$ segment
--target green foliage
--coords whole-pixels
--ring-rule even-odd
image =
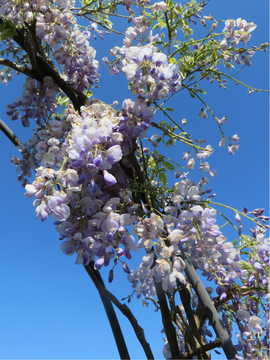
[[[165,169],[171,170],[175,170],[175,169],[174,165],[167,161],[163,161],[163,165],[167,168]]]
[[[0,40],[4,40],[6,39],[13,38],[14,35],[16,35],[16,28],[14,24],[11,20],[4,20],[0,25]]]
[[[241,267],[246,270],[253,272],[254,271],[254,267],[249,264],[248,262],[244,261],[241,262]]]
[[[162,173],[159,174],[159,178],[163,185],[166,186],[167,184],[167,174],[162,172]]]
[[[58,97],[56,99],[57,105],[62,107],[62,109],[66,108],[68,104],[69,102],[70,104],[70,99],[66,96],[58,95]]]

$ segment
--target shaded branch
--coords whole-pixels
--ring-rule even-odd
[[[97,279],[95,271],[90,263],[89,265],[85,266],[85,268],[101,296],[104,296],[114,303],[114,304],[122,313],[122,314],[126,316],[130,322],[138,339],[142,346],[147,357],[147,359],[154,359],[154,357],[149,344],[146,340],[145,338],[144,331],[139,325],[136,319],[126,304],[121,304],[119,300],[109,291],[105,288],[104,284],[100,284],[102,283]]]
[[[14,69],[14,70],[24,74],[27,76],[31,77],[41,82],[42,82],[42,78],[41,78],[31,70],[26,67],[15,63],[7,59],[0,58],[0,65],[3,65],[8,67]]]
[[[31,47],[27,46],[24,40],[24,31],[16,28],[17,34],[13,36],[14,41],[25,51],[28,53],[29,59],[33,61],[35,65],[35,69],[33,69],[34,76],[30,75],[32,77],[36,79],[42,75],[40,74],[45,74],[53,79],[55,84],[59,86],[59,87],[69,98],[74,106],[75,110],[80,111],[80,107],[86,103],[82,100],[85,99],[84,94],[77,90],[73,88],[60,76],[59,72],[55,70],[55,68],[50,65],[47,60],[44,59],[42,55],[39,54],[35,48],[31,44]],[[5,20],[3,16],[0,16],[0,25]],[[37,81],[43,82],[43,76],[42,79]]]
[[[114,337],[121,359],[130,359],[130,358],[123,334],[113,307],[110,300],[103,294],[98,289],[99,293],[100,296],[110,324]],[[102,285],[105,289],[105,286],[99,271],[95,270],[93,266],[94,262],[92,262],[88,265],[84,267],[90,277],[93,281],[95,284],[95,281],[99,283],[101,287]],[[95,278],[94,282],[93,278]]]
[[[19,147],[21,143],[20,141],[8,126],[0,119],[0,129],[8,138],[16,147]]]
[[[221,341],[217,338],[214,342],[211,342],[196,349],[191,352],[186,352],[177,357],[172,357],[168,360],[175,359],[191,359],[195,356],[197,356],[201,354],[220,346],[221,345]]]
[[[179,356],[179,348],[178,346],[176,334],[176,330],[172,322],[170,310],[169,310],[165,294],[162,288],[162,282],[156,282],[155,280],[155,285],[158,299],[162,317],[162,321],[164,328],[165,333],[167,338],[172,356],[175,357]]]
[[[190,303],[191,302],[190,291],[187,286],[181,286],[179,290],[181,301],[184,307],[187,318],[192,331],[192,335],[194,338],[196,345],[202,346],[205,345],[202,337],[199,331],[201,329],[200,328],[196,322],[194,316]],[[204,352],[200,358],[205,359],[210,359],[209,354]],[[178,285],[179,287],[180,283],[178,280]]]
[[[181,252],[180,256],[184,261],[186,265],[185,270],[187,277],[198,297],[211,324],[217,336],[221,341],[221,345],[228,360],[229,359],[235,359],[236,351],[234,347],[230,337],[224,325],[221,320],[217,311],[210,297],[207,292],[189,258],[182,252]]]

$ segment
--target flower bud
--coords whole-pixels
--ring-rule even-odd
[[[109,273],[109,275],[108,280],[110,284],[113,280],[114,276],[113,269],[111,269]]]
[[[243,227],[241,223],[238,228],[238,233],[240,237],[242,233],[242,229]]]
[[[179,169],[177,169],[174,175],[175,178],[178,179],[180,178],[180,174]]]
[[[225,143],[225,139],[223,137],[222,139],[219,143],[219,147],[223,147]]]
[[[126,263],[124,261],[123,263],[123,270],[127,273],[128,273],[129,275],[130,271]]]
[[[107,185],[111,186],[116,184],[117,181],[114,176],[107,171],[108,170],[103,170],[104,179]]]
[[[200,19],[201,24],[205,27],[206,27],[206,23],[204,19]]]
[[[241,218],[239,214],[240,213],[236,213],[235,218],[236,222],[241,223]]]

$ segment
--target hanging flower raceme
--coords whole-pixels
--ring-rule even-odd
[[[48,118],[49,114],[55,112],[57,108],[56,101],[56,95],[58,91],[58,87],[54,83],[51,77],[48,76],[43,78],[43,85],[33,79],[29,77],[26,78],[26,81],[23,86],[23,92],[21,98],[17,97],[15,102],[6,106],[6,111],[8,116],[11,120],[15,120],[20,119],[24,127],[29,127],[30,123],[29,119],[35,119],[37,125],[40,125],[42,119]],[[44,97],[44,102],[40,100]]]
[[[122,56],[122,70],[125,74],[129,83],[129,87],[132,93],[132,94],[144,97],[145,90],[147,87],[147,99],[151,101],[158,100],[165,98],[171,93],[175,93],[181,88],[181,79],[179,73],[179,67],[176,65],[169,62],[167,57],[164,53],[158,52],[158,49],[154,45],[150,44],[143,47],[138,45],[139,46],[122,47],[124,48],[118,50]]]
[[[137,250],[134,237],[127,231],[127,226],[134,224],[137,218],[134,214],[137,207],[131,201],[132,196],[128,188],[128,182],[125,174],[119,164],[123,157],[123,152],[128,155],[132,148],[132,144],[127,143],[125,130],[130,126],[129,136],[139,134],[136,113],[143,106],[138,105],[136,112],[132,100],[126,100],[123,105],[123,114],[117,112],[111,107],[100,102],[95,102],[88,106],[82,107],[80,115],[70,105],[64,112],[64,119],[60,122],[57,115],[36,133],[30,141],[22,145],[22,151],[28,161],[15,158],[12,161],[18,172],[23,171],[24,177],[31,176],[28,166],[36,169],[36,180],[31,184],[25,184],[26,197],[35,197],[34,204],[36,211],[36,218],[44,221],[51,215],[56,222],[56,228],[64,241],[61,246],[62,251],[67,255],[77,254],[76,263],[85,265],[94,260],[97,269],[103,266],[108,266],[112,258],[125,256],[127,260],[131,258],[131,252]],[[143,115],[149,124],[152,117],[151,112],[146,108]],[[125,117],[126,128],[120,128],[119,123]],[[129,272],[127,264],[123,263],[124,271]],[[42,163],[40,167],[35,167],[36,163]]]
[[[223,59],[227,62],[231,62],[233,57],[234,62],[239,65],[244,65],[251,66],[251,59],[255,52],[249,50],[243,51],[242,49],[238,50],[236,47],[240,42],[244,42],[246,46],[251,37],[251,32],[256,29],[257,25],[252,22],[248,23],[244,20],[240,18],[236,19],[238,20],[229,19],[225,21],[225,26],[223,30],[225,36],[223,40],[221,41],[220,46],[221,51],[224,52]]]

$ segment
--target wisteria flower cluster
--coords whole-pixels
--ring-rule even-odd
[[[6,19],[12,20],[14,24],[23,27],[28,23],[28,27],[35,24],[35,35],[45,43],[55,50],[53,57],[59,64],[64,66],[65,75],[64,78],[80,91],[85,91],[91,85],[98,83],[98,76],[99,62],[95,60],[96,52],[93,48],[89,46],[91,31],[98,31],[96,23],[92,23],[90,30],[81,31],[71,10],[74,4],[74,0],[58,1],[47,0],[49,1],[22,2],[1,0],[0,14],[4,15]]]
[[[23,86],[23,92],[21,98],[17,97],[15,102],[6,106],[7,116],[8,114],[9,119],[14,120],[20,119],[24,127],[29,127],[30,123],[29,119],[35,119],[37,125],[40,125],[42,119],[46,119],[49,115],[55,112],[57,108],[55,97],[59,90],[50,77],[45,77],[42,84],[29,77],[28,77],[25,82]]]
[[[169,93],[175,94],[181,88],[181,79],[179,73],[179,67],[176,65],[169,62],[167,57],[164,53],[158,52],[158,49],[152,44],[144,46],[125,46],[121,48],[111,50],[111,54],[118,56],[122,55],[122,70],[125,74],[129,84],[129,88],[134,96],[135,95],[145,96],[145,90],[147,87],[147,99],[151,102],[168,97]],[[128,35],[132,38],[136,38],[136,33],[134,28],[134,35]],[[114,73],[119,73],[119,70]]]
[[[245,51],[241,50],[237,51],[236,47],[240,42],[244,42],[246,47],[251,38],[251,32],[256,29],[257,25],[252,22],[248,23],[244,20],[240,18],[236,20],[230,19],[225,22],[225,26],[223,30],[225,34],[224,38],[220,44],[220,48],[224,53],[223,59],[227,62],[231,62],[233,57],[234,62],[239,65],[245,65],[250,66],[252,57],[256,52],[252,50],[247,50]],[[235,52],[234,56],[231,52]],[[226,52],[227,48],[230,51]],[[236,26],[239,29],[235,29]]]
[[[135,249],[135,238],[126,231],[125,226],[132,224],[137,218],[132,216],[136,209],[131,202],[131,193],[127,189],[128,183],[125,175],[119,164],[123,155],[121,147],[123,136],[115,130],[120,120],[115,110],[101,103],[95,103],[82,109],[81,115],[76,114],[70,109],[65,112],[66,119],[63,123],[55,118],[40,135],[35,137],[35,158],[43,165],[36,170],[36,178],[34,182],[25,186],[26,192],[25,197],[35,197],[34,205],[36,209],[36,217],[44,222],[50,214],[56,221],[56,228],[64,241],[61,248],[65,254],[71,255],[77,252],[77,263],[87,264],[97,256],[96,267],[100,268],[103,264],[108,265],[111,258],[125,255],[129,259],[131,250]],[[53,137],[46,137],[50,128],[53,129]],[[14,158],[13,162],[20,170],[21,164]],[[66,124],[66,130],[62,127]],[[121,216],[119,213],[123,207]]]

